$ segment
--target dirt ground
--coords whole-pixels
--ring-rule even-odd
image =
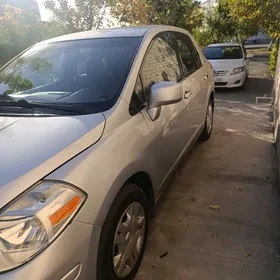
[[[268,108],[264,105],[255,105],[255,98],[259,96],[270,95],[273,81],[268,78],[267,56],[260,56],[254,58],[250,63],[250,78],[244,91],[229,90],[216,92],[216,99],[215,126],[212,137],[207,143],[197,143],[190,155],[185,157],[166,188],[157,207],[157,213],[151,224],[148,246],[142,265],[136,279],[141,280],[271,280],[280,279],[280,227],[279,222],[280,212],[275,159],[272,141],[272,132]]]

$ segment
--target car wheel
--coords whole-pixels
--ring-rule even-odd
[[[102,228],[99,246],[97,265],[97,280],[130,280],[134,279],[142,260],[144,253],[147,240],[149,225],[149,210],[148,201],[146,196],[142,189],[135,185],[131,184],[126,184],[121,190],[115,199],[110,209],[104,224]]]
[[[200,140],[205,141],[209,140],[211,136],[213,127],[214,104],[213,102],[210,98],[207,109],[205,122],[204,129],[200,137]]]

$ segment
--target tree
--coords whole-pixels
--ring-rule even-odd
[[[275,74],[279,43],[280,33],[280,12],[280,1],[278,0],[221,0],[228,4],[231,16],[237,20],[241,26],[254,26],[260,30],[265,32],[274,39],[275,43],[270,58],[270,70],[272,75]]]
[[[125,25],[161,24],[177,26],[191,31],[195,28],[202,25],[203,19],[203,14],[200,8],[200,3],[195,0],[183,0],[179,1],[169,0],[111,0],[110,4],[111,10],[111,14],[118,20],[120,24]]]
[[[62,35],[66,34],[70,31],[63,26],[57,22],[53,21],[42,21],[37,28],[38,28],[38,41],[46,40],[47,39]]]
[[[242,43],[250,36],[256,34],[258,31],[258,27],[250,23],[246,24],[240,22],[237,18],[232,16],[230,12],[230,8],[226,0],[221,0],[212,12],[208,12],[205,17],[203,28],[199,28],[198,30],[195,30],[194,34],[200,45],[205,46],[212,43],[235,41]]]
[[[106,0],[75,0],[75,5],[71,6],[67,0],[47,0],[45,3],[45,7],[52,12],[53,16],[53,20],[59,24],[70,32],[75,32],[83,30],[87,30],[98,29],[102,26],[105,18],[106,12]]]
[[[230,10],[230,14],[239,21],[241,25],[246,26],[244,25],[256,26],[264,31],[274,38],[280,38],[280,28],[279,30],[280,22],[280,0],[245,0],[247,1],[241,0],[221,0],[228,4]]]
[[[180,1],[166,0],[148,0],[152,7],[153,13],[152,23],[159,24],[163,24],[177,26],[191,31],[195,28],[202,25],[203,19],[203,14],[200,7],[200,2],[193,0],[184,0]]]
[[[208,27],[204,27],[206,28],[200,28],[196,29],[193,31],[193,35],[200,47],[203,48],[209,45],[210,44],[215,43],[216,41],[213,36],[212,31],[213,30]]]
[[[3,11],[3,15],[0,18],[0,63],[1,65],[14,56],[29,45],[29,43],[27,39],[28,35],[28,25],[23,20],[22,13],[22,9],[7,5],[2,7]]]
[[[4,8],[2,8],[6,5],[15,7],[21,9],[23,13],[27,14],[30,16],[39,20],[40,16],[40,13],[38,4],[36,0],[0,0],[0,15],[3,15],[4,11]]]
[[[4,64],[16,55],[25,49],[34,44],[45,39],[66,33],[64,28],[53,22],[49,23],[45,23],[40,21],[37,16],[37,13],[27,12],[21,8],[9,5],[0,6],[1,10],[0,15],[0,66]]]
[[[8,82],[8,90],[7,90],[2,94],[5,96],[6,96],[15,92],[18,92],[30,89],[32,89],[33,85],[33,84],[30,80],[22,78],[22,76],[18,75],[14,75],[13,77],[12,75]]]
[[[151,23],[152,19],[152,6],[148,1],[138,0],[111,0],[110,2],[109,0],[110,11],[111,15],[122,25],[146,25]]]

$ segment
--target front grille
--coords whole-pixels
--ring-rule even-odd
[[[218,86],[226,86],[227,84],[227,82],[215,82],[215,85]]]
[[[214,75],[217,76],[223,76],[227,74],[228,72],[228,70],[214,70]]]

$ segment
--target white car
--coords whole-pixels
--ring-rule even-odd
[[[245,48],[241,44],[237,43],[223,43],[219,44],[213,44],[206,47],[203,52],[205,56],[212,65],[214,70],[215,80],[215,87],[234,88],[243,88],[248,77],[248,63],[250,56],[246,52]]]

